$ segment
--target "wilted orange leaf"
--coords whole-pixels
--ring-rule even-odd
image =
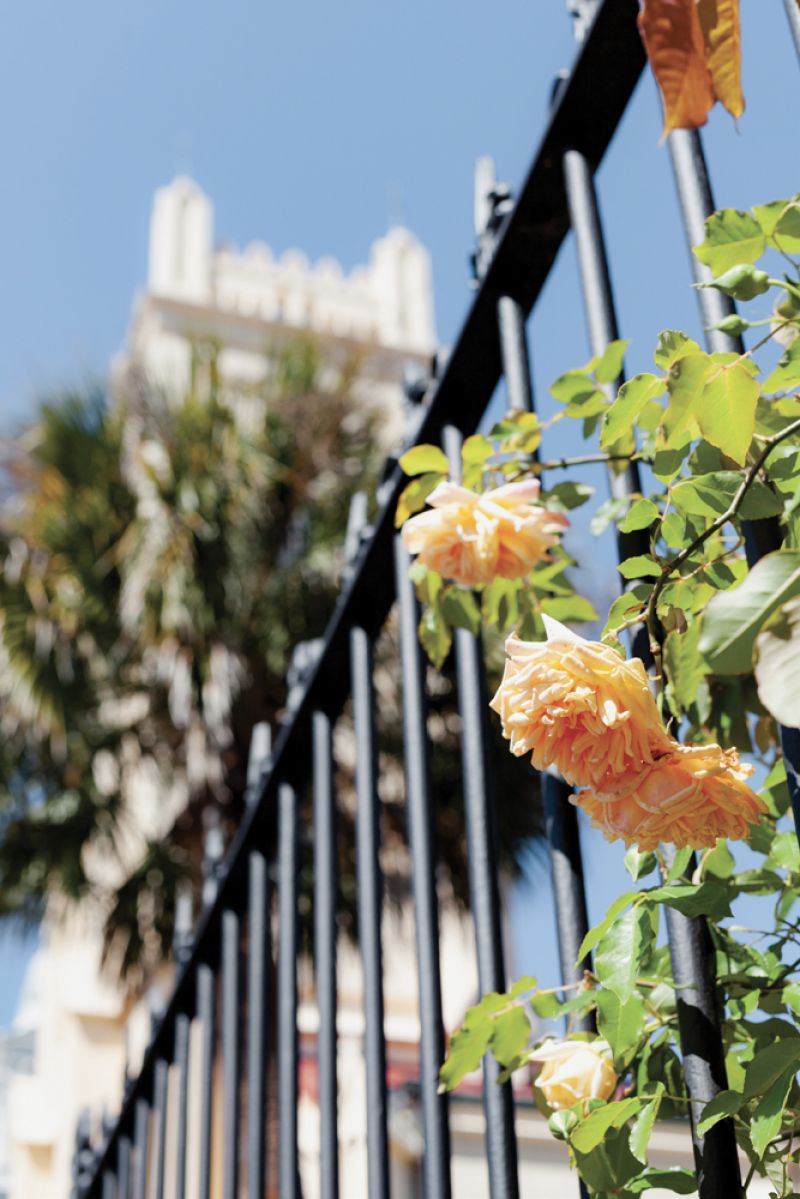
[[[734,118],[741,116],[745,107],[741,84],[741,46],[739,0],[698,0],[697,9],[706,45],[706,61],[711,75],[713,89],[717,97]]]
[[[639,27],[650,63],[661,93],[664,109],[664,136],[675,128],[694,128],[705,124],[708,112],[716,101],[710,72],[706,62],[706,46],[695,0],[645,0],[638,19]]]

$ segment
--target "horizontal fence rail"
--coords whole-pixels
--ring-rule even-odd
[[[389,1198],[389,1094],[384,1024],[382,914],[384,908],[374,646],[396,604],[411,905],[415,924],[419,1030],[419,1097],[424,1145],[420,1176],[425,1199],[450,1199],[452,1192],[448,1099],[437,1087],[444,1050],[435,821],[438,800],[431,779],[426,668],[417,634],[419,608],[405,550],[394,526],[395,507],[406,480],[396,462],[378,492],[378,512],[368,528],[363,496],[353,506],[343,587],[324,638],[308,644],[274,749],[266,725],[253,730],[244,817],[224,859],[219,828],[208,830],[203,912],[194,933],[181,895],[176,902],[175,989],[155,1026],[138,1075],[128,1082],[119,1117],[94,1147],[84,1119],[77,1132],[75,1199],[148,1199],[300,1197],[298,1091],[303,1048],[298,1031],[298,963],[310,960],[318,1023],[315,1052],[319,1115],[319,1195],[339,1199],[337,944],[342,897],[337,876],[338,847],[336,726],[351,698],[355,749],[355,904],[363,978],[368,1199]],[[456,343],[437,375],[426,383],[411,441],[442,445],[457,479],[462,439],[476,431],[503,377],[512,410],[535,410],[526,324],[568,231],[573,233],[591,353],[600,354],[619,334],[595,176],[641,75],[645,58],[636,24],[639,0],[572,1],[579,50],[573,68],[557,80],[546,129],[514,201],[484,170],[475,265],[476,294]],[[469,893],[480,991],[503,990],[506,986],[483,655],[480,638],[458,628],[454,655]],[[701,1103],[727,1085],[708,928],[669,909],[668,920],[700,1199],[736,1199],[742,1190],[731,1120],[720,1121],[703,1139],[694,1128]],[[577,815],[564,780],[547,773],[541,781],[563,981],[579,978],[588,962],[575,964],[588,922]],[[485,1150],[491,1199],[519,1199],[513,1096],[510,1085],[496,1086],[499,1067],[489,1056],[484,1063]],[[699,241],[713,203],[700,135],[678,131],[668,138],[678,198],[689,244]],[[750,563],[779,544],[775,523],[760,521],[746,533]],[[717,290],[697,291],[704,325],[715,324],[733,308]],[[300,875],[307,855],[313,874],[313,928],[300,924]],[[636,464],[608,479],[613,496],[640,491]],[[648,551],[644,533],[619,534],[620,558]],[[800,735],[782,731],[790,764],[800,761]],[[740,349],[736,340],[712,331],[707,340],[712,349]],[[800,46],[797,8],[786,0],[791,29]],[[632,648],[647,661],[648,648],[637,641]],[[705,269],[692,260],[698,282]]]

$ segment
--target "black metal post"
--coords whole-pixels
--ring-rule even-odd
[[[784,0],[785,7],[792,37],[799,57],[800,57],[800,5],[799,7],[796,0]]]
[[[216,978],[211,968],[204,963],[198,966],[196,982],[197,992],[197,1016],[201,1030],[200,1075],[199,1083],[200,1097],[199,1177],[199,1199],[210,1199],[211,1187],[211,1155],[213,1076],[215,1028]]]
[[[222,1024],[221,1035],[223,1118],[223,1199],[238,1199],[239,1140],[239,1073],[240,1051],[239,1022],[239,978],[240,924],[238,915],[233,910],[225,910],[222,915]]]
[[[575,978],[577,950],[588,928],[587,910],[577,815],[574,807],[569,801],[573,789],[557,775],[545,773],[540,776],[554,890],[559,957],[563,982]],[[535,405],[523,307],[512,296],[502,296],[498,302],[498,319],[502,365],[507,387],[509,408],[516,411],[535,411]],[[483,252],[484,269],[488,266],[489,256]],[[479,228],[476,232],[485,239],[485,233]],[[581,977],[582,969],[577,967],[577,977]],[[591,1018],[587,1018],[586,1028],[591,1026]]]
[[[687,238],[690,247],[703,240],[705,220],[716,209],[699,131],[690,131],[675,131],[670,135],[669,144]],[[780,548],[782,541],[781,531],[777,519],[772,518],[743,523],[747,561],[752,566],[766,554]],[[800,739],[796,730],[780,727],[779,732],[786,765],[796,830],[800,833]],[[734,310],[732,301],[714,289],[699,289],[697,295],[705,325]],[[740,354],[744,349],[741,338],[728,337],[717,330],[710,330],[706,335],[709,350],[732,350]],[[708,269],[691,253],[692,267],[696,281],[706,281],[710,276]],[[792,0],[792,7],[786,4],[790,14],[800,26],[800,12]],[[724,311],[715,307],[715,296],[729,305]]]
[[[166,1143],[168,1078],[168,1061],[159,1058],[154,1065],[153,1086],[153,1108],[154,1116],[152,1161],[150,1193],[153,1199],[163,1199],[164,1191],[165,1152]]]
[[[271,961],[269,906],[270,890],[266,858],[258,851],[252,851],[249,858],[247,1017],[247,1175],[248,1199],[264,1199],[267,1124],[266,1120],[266,1030],[268,1026],[268,972]]]
[[[145,1099],[140,1099],[136,1101],[134,1132],[134,1149],[132,1157],[132,1199],[145,1199],[147,1176],[146,1172],[148,1141],[149,1105]]]
[[[471,914],[474,924],[480,993],[505,991],[506,981],[503,953],[498,871],[497,839],[490,787],[491,771],[488,759],[488,700],[481,638],[464,629],[455,629],[454,633],[459,709],[461,720],[461,752]],[[511,1084],[496,1085],[500,1067],[491,1053],[483,1058],[483,1095],[490,1194],[493,1199],[516,1199],[519,1194],[517,1152]],[[461,435],[452,425],[444,429],[444,448],[450,464],[450,477],[457,481],[461,478]],[[525,387],[525,376],[521,373],[515,386]]]
[[[116,1199],[116,1176],[109,1170],[104,1170],[102,1174],[101,1193],[101,1199]],[[156,1198],[161,1199],[161,1195]]]
[[[438,1093],[438,1075],[444,1052],[439,953],[438,909],[435,881],[435,860],[429,779],[424,666],[417,634],[418,608],[413,584],[409,576],[409,557],[399,536],[395,538],[395,573],[399,611],[401,667],[403,686],[404,743],[408,832],[412,859],[412,886],[415,917],[420,1018],[420,1083],[425,1149],[423,1164],[423,1189],[426,1199],[450,1199],[450,1150],[446,1095]]]
[[[679,1005],[679,1026],[684,1054],[692,1056],[693,1068],[686,1071],[690,1095],[712,1097],[721,1084],[709,1089],[721,1063],[723,1081],[724,1065],[719,1017],[715,1010],[713,955],[709,957],[710,938],[705,921],[682,918],[675,922],[670,912],[667,922],[673,971],[698,999]],[[569,150],[564,159],[565,184],[577,249],[592,352],[599,353],[618,335],[607,257],[592,171],[584,156]],[[710,1136],[705,1146],[694,1136],[701,1199],[723,1193],[736,1196],[741,1186],[732,1125],[717,1137]],[[702,152],[699,143],[671,134],[670,143],[684,211],[689,214],[695,231],[704,199],[701,188],[691,186],[690,174],[695,170],[693,162]],[[623,495],[640,490],[638,471],[633,463],[625,476],[616,476],[617,490]],[[628,535],[618,535],[620,557],[646,550]],[[704,1035],[698,1038],[693,1014],[697,1003],[703,1003],[707,1019]],[[703,317],[710,324],[727,314],[715,301],[704,306]],[[717,330],[715,336],[726,341],[713,348],[729,349],[728,339]],[[637,648],[646,661],[650,659],[646,643]],[[720,293],[701,291],[700,297],[716,296]],[[703,216],[697,241],[702,239]],[[719,1184],[723,1191],[708,1189]]]
[[[365,629],[354,627],[350,637],[354,727],[356,747],[356,788],[357,792],[356,837],[357,893],[360,944],[364,979],[364,1045],[367,1100],[367,1142],[368,1192],[370,1199],[389,1199],[386,1063],[384,1024],[381,924],[383,885],[379,856],[379,823],[378,766],[373,679],[372,645]]]
[[[279,1137],[278,1155],[279,1193],[282,1199],[299,1199],[297,1128],[298,1042],[297,1033],[297,958],[298,944],[297,913],[298,828],[297,795],[294,787],[283,782],[278,789],[278,903],[279,913],[278,942],[277,1050]]]
[[[130,1137],[126,1135],[121,1135],[118,1140],[117,1149],[117,1162],[118,1192],[117,1199],[131,1199],[131,1144]]]
[[[336,1024],[337,968],[336,960],[337,914],[336,824],[331,721],[325,712],[318,710],[312,716],[313,757],[314,857],[314,923],[316,983],[319,1018],[317,1045],[320,1122],[320,1199],[338,1199],[337,1072],[337,1039]]]
[[[176,1120],[175,1148],[176,1158],[175,1199],[185,1199],[186,1181],[187,1118],[188,1104],[188,1081],[190,1020],[186,1014],[181,1013],[176,1017],[175,1028],[174,1062],[178,1075],[178,1096]]]

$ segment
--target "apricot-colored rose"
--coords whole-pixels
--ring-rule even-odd
[[[510,484],[478,494],[454,482],[443,482],[427,497],[430,509],[406,520],[402,535],[405,548],[422,563],[446,578],[470,587],[491,582],[496,578],[518,579],[524,576],[545,557],[568,522],[563,515],[533,504],[541,489],[537,479]]]
[[[744,781],[753,773],[753,767],[741,763],[736,750],[723,750],[718,745],[682,746],[673,740],[669,753],[634,777],[621,780],[617,787],[595,788],[579,793],[573,800],[589,814],[594,825],[602,830],[607,840],[623,839],[627,845],[634,843],[643,851],[652,850],[662,841],[681,847],[690,846],[697,849],[714,846],[717,838],[742,839],[748,835],[749,825],[758,821],[766,807]]]
[[[506,641],[505,675],[490,705],[501,717],[504,736],[510,740],[510,751],[518,757],[530,751],[533,765],[541,771],[554,766],[571,785],[606,789],[622,776],[639,772],[669,750],[672,741],[664,729],[642,664],[638,659],[624,660],[610,647],[581,638],[555,620],[545,617],[548,640],[537,643],[523,642],[513,634]]]
[[[605,1041],[598,1040],[591,1042],[563,1040],[557,1041],[547,1041],[534,1051],[533,1059],[544,1063],[534,1083],[542,1092],[549,1107],[555,1110],[568,1108],[581,1101],[586,1105],[590,1099],[607,1099],[613,1094],[618,1082],[618,1076],[613,1068],[609,1046]]]

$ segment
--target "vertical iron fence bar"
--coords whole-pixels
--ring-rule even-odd
[[[488,735],[488,700],[481,638],[464,629],[454,629],[459,714],[461,719],[462,786],[466,829],[470,906],[474,927],[480,993],[505,991],[506,981],[503,953],[497,858],[497,840],[490,790],[490,768],[487,751]],[[483,1095],[490,1194],[493,1199],[517,1199],[519,1192],[516,1136],[514,1127],[513,1096],[510,1081],[498,1087],[499,1063],[488,1052],[483,1058]],[[446,426],[443,442],[450,466],[450,478],[461,481],[461,435],[454,426]],[[525,386],[521,376],[516,386]]]
[[[240,920],[233,910],[225,910],[222,915],[222,1009],[221,1050],[222,1054],[223,1138],[223,1199],[237,1199],[239,1163],[239,1068],[240,1064],[239,997]]]
[[[101,1195],[101,1199],[116,1199],[116,1176],[109,1170],[104,1170],[102,1176]]]
[[[197,990],[196,1008],[201,1030],[200,1077],[199,1193],[200,1199],[210,1199],[211,1170],[212,1102],[215,1026],[216,977],[211,968],[205,963],[198,965],[196,982]]]
[[[278,943],[277,1050],[278,1084],[279,1144],[278,1150],[279,1192],[281,1199],[299,1199],[297,1128],[298,1044],[297,1029],[297,989],[298,893],[297,879],[298,861],[298,826],[297,793],[291,784],[281,783],[278,793],[278,892],[279,912]]]
[[[691,252],[691,246],[703,240],[705,221],[714,210],[715,206],[699,131],[675,131],[669,136],[669,144],[695,280],[700,283],[710,278],[710,272]],[[800,732],[779,725],[779,734],[786,767],[795,826],[800,837]],[[766,554],[781,547],[780,527],[774,518],[752,522],[743,522],[747,560],[751,566]],[[697,295],[704,322],[708,324],[734,310],[733,302],[714,289],[699,289]],[[706,334],[709,349],[731,349],[740,354],[744,348],[741,338],[727,337],[718,330],[712,330]],[[788,0],[787,9],[800,54],[800,13],[794,0]],[[728,308],[717,310],[715,297],[725,302]]]
[[[545,833],[548,843],[555,913],[560,972],[564,982],[582,977],[584,968],[590,965],[589,959],[578,961],[578,953],[589,926],[577,811],[570,801],[572,789],[556,772],[546,771],[539,775],[545,818]],[[502,297],[498,303],[498,318],[503,369],[507,385],[509,408],[519,411],[534,411],[535,407],[524,317],[520,305],[512,297]],[[595,1026],[592,1014],[572,1019],[575,1031],[591,1031]],[[583,1199],[589,1194],[581,1179],[578,1190]]]
[[[162,1058],[157,1060],[154,1066],[153,1097],[153,1109],[155,1117],[153,1134],[154,1140],[152,1155],[151,1194],[154,1199],[163,1199],[164,1189],[165,1149],[166,1143],[168,1062]]]
[[[178,1092],[175,1141],[176,1164],[175,1187],[175,1199],[185,1199],[186,1176],[188,1086],[189,1049],[190,1037],[190,1018],[182,1013],[177,1016],[175,1026],[175,1041],[174,1060],[178,1075]]]
[[[442,1019],[438,921],[432,812],[429,777],[424,666],[417,634],[418,608],[413,583],[409,576],[410,560],[398,535],[395,539],[395,567],[399,614],[401,671],[403,682],[404,745],[408,831],[412,862],[412,885],[415,916],[420,1019],[420,1083],[425,1149],[423,1161],[423,1193],[427,1199],[450,1199],[450,1144],[446,1095],[438,1093],[438,1069],[443,1059],[444,1039]]]
[[[119,1137],[117,1153],[117,1164],[118,1186],[117,1199],[131,1199],[130,1184],[131,1150],[131,1142],[127,1134]]]
[[[796,0],[784,0],[786,12],[789,23],[792,36],[798,56],[800,57],[800,5],[799,7]]]
[[[353,627],[350,637],[354,729],[356,746],[356,856],[359,932],[364,980],[365,1058],[367,1102],[367,1154],[369,1199],[389,1199],[386,1063],[384,1024],[381,924],[383,885],[379,855],[379,831],[378,758],[375,725],[375,706],[372,647],[368,634],[361,627]]]
[[[534,405],[524,312],[517,300],[510,296],[501,296],[497,305],[498,326],[500,335],[501,353],[507,389],[509,408],[518,411],[534,411]]]
[[[569,800],[573,789],[555,773],[542,772],[540,782],[552,876],[560,970],[564,982],[581,978],[586,962],[577,962],[578,949],[589,928],[577,812]],[[535,411],[535,405],[523,309],[513,297],[503,295],[498,302],[498,322],[503,370],[507,386],[509,409],[516,411]],[[576,1030],[592,1028],[591,1016],[573,1021]]]
[[[695,1133],[698,1111],[720,1088],[726,1086],[722,1040],[714,986],[713,951],[706,921],[680,917],[674,922],[671,911],[666,914],[670,953],[678,990],[679,1026],[687,1085],[693,1104],[692,1130],[701,1199],[740,1193],[741,1183],[732,1122],[721,1122],[702,1140]],[[618,334],[605,245],[592,173],[586,160],[575,151],[568,151],[564,159],[564,173],[572,226],[575,236],[592,352],[600,353]],[[621,495],[640,489],[637,469],[617,477]],[[621,557],[642,550],[630,537],[620,537],[618,543]],[[720,320],[724,314],[713,307],[704,312],[704,319]],[[674,152],[683,165],[684,148],[678,146]],[[685,179],[682,199],[690,201]],[[695,207],[699,201],[695,194],[690,200]]]
[[[132,1199],[145,1199],[147,1176],[146,1172],[148,1140],[149,1105],[145,1099],[138,1099],[135,1106],[134,1131],[134,1151],[132,1157]]]
[[[247,1175],[248,1199],[263,1199],[264,1191],[267,1128],[266,1121],[266,1030],[269,1026],[267,1012],[268,992],[267,981],[271,955],[269,915],[269,882],[266,858],[259,851],[252,851],[249,856],[247,1021]]]
[[[319,1106],[320,1112],[320,1199],[338,1199],[337,1072],[337,1043],[336,1020],[337,985],[336,944],[337,925],[336,824],[331,721],[325,712],[317,709],[312,716],[313,759],[314,921],[315,967],[319,1025],[317,1044]]]

